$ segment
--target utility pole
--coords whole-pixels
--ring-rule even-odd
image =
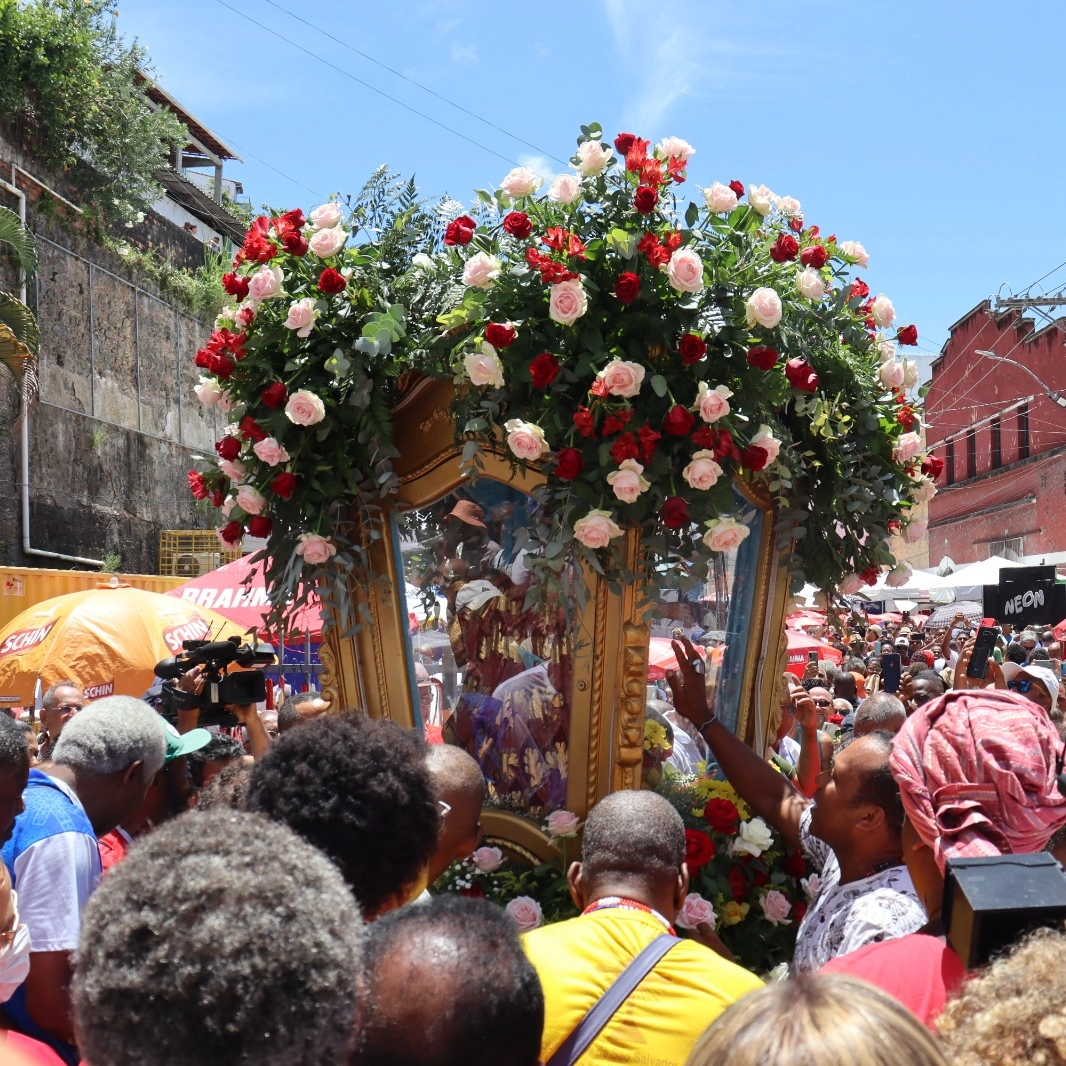
[[[1024,310],[1066,306],[1066,293],[1054,296],[1040,297],[1020,297],[1002,298],[996,297],[996,311],[1011,309],[1024,311]]]

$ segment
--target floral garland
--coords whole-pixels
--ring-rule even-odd
[[[799,202],[758,185],[713,183],[683,209],[674,189],[685,181],[693,146],[673,136],[655,146],[629,133],[605,144],[599,126],[583,127],[570,173],[560,174],[540,197],[541,178],[523,166],[510,171],[494,193],[478,192],[480,218],[456,216],[446,230],[444,251],[420,262],[418,270],[453,278],[455,294],[422,344],[455,374],[457,429],[466,442],[463,457],[477,463],[476,447],[505,448],[517,468],[533,464],[546,473],[531,563],[552,588],[572,548],[596,571],[628,581],[637,576],[623,567],[619,544],[627,528],[640,530],[644,570],[735,548],[749,534],[748,517],[737,511],[732,479],[751,481],[776,500],[781,514],[781,543],[796,588],[806,580],[827,589],[851,578],[875,581],[882,567],[894,565],[887,538],[909,529],[914,505],[933,496],[933,458],[921,455],[921,403],[908,393],[919,381],[915,362],[897,359],[897,345],[917,344],[916,327],[894,328],[894,305],[849,271],[867,266],[868,254],[858,241],[839,242],[803,220]]]

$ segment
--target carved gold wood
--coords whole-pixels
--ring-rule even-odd
[[[597,574],[585,573],[591,594],[575,625],[567,807],[583,817],[601,797],[614,790],[640,787],[647,675],[649,627],[643,622],[643,595],[637,587],[624,586],[614,594]],[[339,708],[358,707],[370,714],[413,727],[417,698],[408,661],[405,613],[391,588],[351,588],[352,598],[365,604],[371,620],[352,638],[343,640],[332,630],[321,648],[323,693]],[[402,510],[423,508],[455,490],[463,481],[449,412],[453,390],[450,382],[412,376],[401,382],[401,397],[393,411],[395,439],[402,453],[394,464],[400,483],[396,506]],[[753,600],[749,643],[745,653],[738,734],[759,750],[767,733],[776,677],[783,667],[782,623],[787,583],[775,557],[772,508],[748,486],[737,485],[744,496],[764,513],[757,586]],[[515,814],[487,809],[482,820],[488,840],[518,855],[545,860],[557,853],[540,827]],[[512,474],[510,463],[502,456],[484,452],[482,475],[510,483],[528,493],[541,481],[538,473]],[[389,528],[369,548],[372,566],[378,574],[399,574],[399,548]],[[640,542],[633,532],[625,542],[630,564],[634,563]],[[775,649],[768,659],[760,649]]]

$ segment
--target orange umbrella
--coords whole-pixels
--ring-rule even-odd
[[[91,700],[113,694],[140,696],[153,684],[155,663],[181,652],[184,639],[226,640],[230,635],[243,636],[242,628],[213,612],[176,598],[123,585],[102,585],[97,589],[72,593],[46,600],[22,612],[0,631],[0,703],[32,705],[38,680],[43,691],[62,678],[74,680]]]

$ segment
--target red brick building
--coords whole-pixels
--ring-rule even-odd
[[[1066,392],[1066,320],[1038,329],[1033,320],[1013,311],[996,314],[985,300],[952,326],[949,339],[933,364],[930,390],[926,398],[928,446],[946,462],[930,510],[928,536],[930,565],[947,555],[960,564],[998,555],[1011,557],[1034,556],[1066,550],[1066,411],[1051,394]]]

